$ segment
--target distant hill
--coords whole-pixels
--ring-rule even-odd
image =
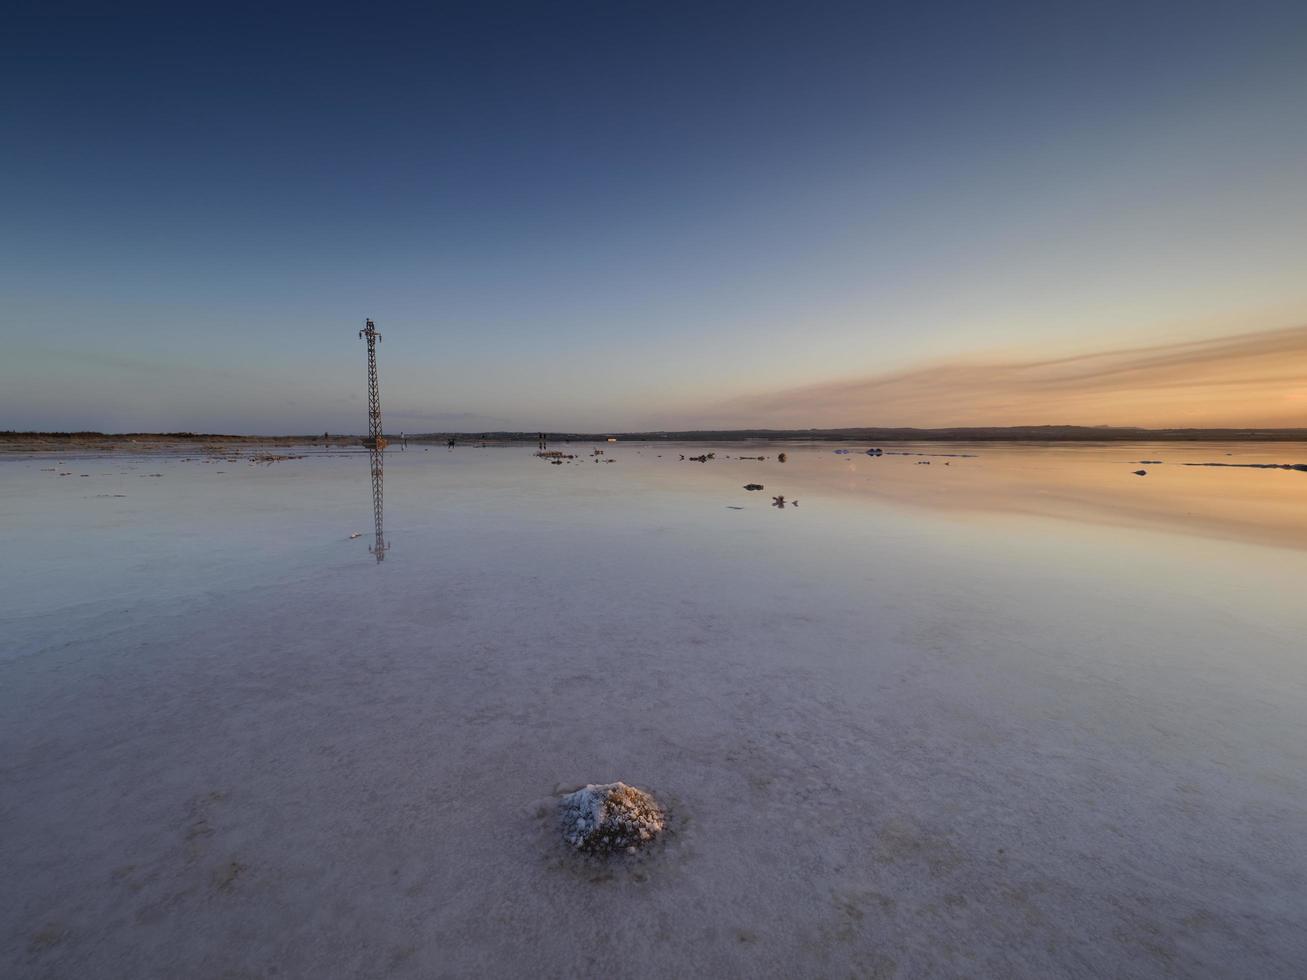
[[[934,441],[1113,442],[1148,441],[1193,442],[1256,441],[1307,442],[1307,428],[1289,429],[1160,429],[1049,425],[1045,426],[924,428],[884,427],[813,429],[761,429],[570,433],[546,432],[551,441],[603,441],[614,437],[622,441],[671,442],[710,442],[752,440],[883,442]],[[485,433],[430,433],[406,436],[410,442],[432,442],[471,438],[497,442],[531,441],[537,439],[537,432],[489,432]]]
[[[872,444],[902,442],[1224,442],[1252,441],[1307,442],[1307,428],[1281,429],[1255,428],[1174,428],[1152,429],[1131,427],[1050,425],[1042,426],[921,428],[899,427],[870,427],[811,429],[747,429],[625,432],[547,432],[550,442],[603,442],[612,437],[625,442],[725,442],[755,440],[790,441],[840,441]],[[116,447],[135,443],[145,448],[160,444],[202,444],[239,443],[284,445],[309,444],[338,447],[358,445],[363,436],[351,434],[261,436],[182,432],[154,433],[48,432],[0,431],[0,447],[13,451],[74,447],[90,449]],[[438,432],[406,435],[409,443],[482,442],[504,444],[536,441],[537,431],[496,431],[492,432]],[[398,436],[389,434],[393,446]]]

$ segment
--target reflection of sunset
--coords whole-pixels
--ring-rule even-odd
[[[898,465],[890,472],[877,462],[855,462],[842,487],[873,498],[957,513],[1032,515],[1116,527],[1160,530],[1307,550],[1307,475],[1291,471],[1204,467],[1185,464],[1214,461],[1273,462],[1301,459],[1300,444],[1235,446],[1236,457],[1224,456],[1229,447],[1115,444],[1103,447],[969,447],[980,454],[976,459],[956,462],[941,476],[939,465],[926,468]],[[949,451],[933,444],[924,448],[927,452]],[[1137,462],[1165,458],[1164,464]],[[1141,467],[1147,475],[1140,478],[1133,473]]]
[[[934,442],[896,445],[883,456],[869,458],[858,449],[840,456],[828,445],[790,448],[784,470],[730,460],[758,449],[753,442],[720,452],[719,465],[696,472],[696,479],[715,480],[733,491],[744,476],[807,502],[810,509],[890,506],[918,511],[925,509],[965,519],[991,520],[999,516],[1048,518],[1110,528],[1165,531],[1200,537],[1307,550],[1307,474],[1290,470],[1252,468],[1252,464],[1307,463],[1302,443],[1172,444],[951,444]],[[650,478],[684,486],[685,471],[649,469]]]
[[[1055,359],[984,363],[941,364],[862,380],[822,384],[763,397],[747,397],[721,407],[724,413],[757,421],[820,426],[859,425],[1023,425],[1054,424],[1213,427],[1262,426],[1297,427],[1307,423],[1307,326],[1210,340],[1110,351]]]

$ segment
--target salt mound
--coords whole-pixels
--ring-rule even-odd
[[[647,793],[621,782],[599,785],[591,784],[562,797],[559,802],[560,825],[565,840],[579,850],[600,854],[634,849],[649,843],[665,828],[665,815],[655,799]]]

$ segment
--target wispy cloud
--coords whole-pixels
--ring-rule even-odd
[[[1092,424],[1163,426],[1307,426],[1307,326],[1213,339],[1097,352],[1064,358],[940,363],[895,373],[742,397],[720,404],[708,412],[721,424],[801,426],[905,425],[926,426],[967,425]]]

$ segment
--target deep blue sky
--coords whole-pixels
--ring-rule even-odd
[[[976,354],[1029,355],[1188,339],[1307,321],[1307,3],[1290,3],[438,4],[350,8],[171,4],[88,15],[56,3],[0,14],[0,428],[193,429],[261,432],[363,430],[361,320],[377,319],[388,429],[678,426],[713,421],[716,401]]]

